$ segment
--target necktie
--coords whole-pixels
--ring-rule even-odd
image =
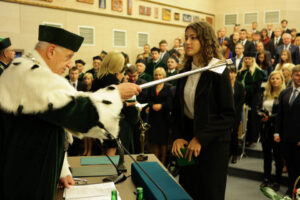
[[[291,98],[290,102],[290,106],[292,106],[297,96],[296,93],[297,95],[297,91],[298,90],[294,89],[292,98]]]

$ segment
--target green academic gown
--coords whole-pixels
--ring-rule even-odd
[[[122,104],[119,93],[115,86],[110,86],[94,93],[90,93],[78,92],[70,85],[66,79],[56,74],[53,74],[36,50],[23,57],[15,59],[10,68],[6,69],[0,78],[0,154],[0,199],[36,199],[41,200],[45,199],[53,200],[59,179],[71,174],[68,168],[67,160],[65,158],[66,136],[71,140],[70,133],[80,138],[86,136],[101,139],[107,138],[105,132],[100,126],[103,126],[116,137],[119,131],[119,116],[122,106]],[[11,82],[12,76],[16,81]]]
[[[179,73],[177,72],[179,71],[175,70],[171,73],[170,71],[170,74],[167,70],[167,77],[176,75]],[[169,81],[170,84],[174,86],[176,86],[177,80],[176,80]]]
[[[4,70],[9,66],[7,65],[6,65],[2,62],[0,60],[0,76],[2,74]]]

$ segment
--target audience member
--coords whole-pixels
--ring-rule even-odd
[[[289,33],[290,35],[291,31],[291,30],[287,28],[288,21],[285,19],[284,18],[281,22],[281,26],[282,34],[287,33]]]
[[[256,50],[257,52],[256,57],[257,59],[257,54],[260,52],[265,51],[265,52],[267,55],[266,60],[267,58],[267,62],[269,62],[270,67],[272,64],[272,57],[271,53],[267,50],[265,50],[263,42],[258,42],[256,46]]]
[[[289,50],[291,54],[292,58],[292,60],[295,65],[299,63],[299,48],[291,43],[291,35],[288,33],[284,33],[282,37],[283,39],[283,44],[277,47],[276,58],[276,65],[279,61],[279,60],[282,50]]]
[[[264,49],[270,52],[273,60],[274,58],[275,60],[276,50],[274,46],[274,44],[271,39],[271,38],[268,37],[268,34],[267,29],[263,28],[265,29],[262,29],[261,34],[261,41],[262,41],[264,45]]]
[[[235,46],[235,55],[236,53],[235,57],[232,58],[233,63],[236,67],[238,71],[239,70],[242,68],[242,65],[244,57],[244,47],[241,43],[237,43]]]
[[[69,71],[69,78],[70,76],[69,83],[78,91],[85,91],[86,89],[86,88],[85,84],[81,81],[79,81],[79,71],[77,67],[72,67]]]
[[[291,36],[291,43],[294,44],[294,42],[297,36],[297,31],[294,27],[292,30],[291,28],[291,34],[290,32]]]
[[[245,52],[242,67],[239,71],[237,76],[237,80],[241,82],[243,85],[246,91],[245,102],[251,109],[248,114],[247,132],[246,135],[247,146],[252,146],[253,143],[257,141],[258,137],[258,127],[259,129],[257,122],[256,111],[255,110],[258,104],[258,99],[260,95],[261,92],[260,87],[261,89],[261,84],[264,79],[265,75],[264,73],[259,67],[256,62],[254,58],[255,56],[255,52]]]
[[[257,32],[258,32],[257,29],[257,22],[252,22],[252,32],[253,34]]]
[[[104,59],[107,54],[107,52],[103,50],[102,50],[99,56],[100,56],[101,60],[105,60]]]
[[[87,71],[87,73],[91,73],[93,76],[94,80],[97,79],[97,75],[101,67],[101,64],[102,60],[100,56],[97,56],[93,57],[93,68]]]
[[[167,50],[168,44],[166,40],[162,40],[159,42],[159,46],[160,52],[159,50],[160,55],[160,59],[165,67],[167,65],[167,61],[170,56]],[[159,66],[162,67],[164,66]],[[152,54],[152,51],[151,52]]]
[[[292,71],[293,67],[285,65],[283,65],[281,69],[282,73],[284,77],[286,88],[291,87],[293,82],[292,79]]]
[[[136,66],[138,70],[138,77],[148,82],[151,81],[152,81],[152,77],[148,74],[145,72],[146,66],[144,60],[140,59],[136,61]]]
[[[263,70],[264,74],[265,74],[264,79],[263,81],[265,82],[267,81],[270,74],[273,70],[273,69],[268,57],[269,57],[269,56],[265,50],[263,50],[258,52],[256,58],[256,62],[261,69]]]
[[[295,181],[300,175],[300,131],[299,133],[300,127],[299,119],[300,107],[300,98],[299,94],[300,86],[300,65],[298,65],[293,68],[292,74],[292,78],[293,82],[292,86],[282,91],[279,97],[279,105],[275,131],[274,138],[274,142],[283,142],[283,148],[284,156],[286,161],[288,172],[288,190],[286,194],[290,196],[292,195]],[[299,181],[295,188],[300,188]]]
[[[80,60],[75,60],[75,68],[76,66],[79,71],[79,76],[78,80],[81,81],[83,81],[84,73],[83,74],[83,69],[85,65],[85,62],[83,60],[79,59]]]
[[[260,43],[261,37],[261,33],[257,31],[255,32],[253,32],[252,37],[252,42],[253,42],[255,49],[257,44],[259,41]]]
[[[144,47],[144,52],[142,53],[143,55],[144,60],[146,64],[146,65],[151,62],[152,56],[151,58],[150,45],[149,44],[145,44]]]
[[[275,66],[275,70],[279,70],[279,71],[281,70],[283,66],[287,66],[292,69],[294,66],[293,62],[292,64],[292,59],[291,54],[289,50],[282,50],[280,56],[280,58],[279,63]]]
[[[232,38],[229,42],[229,48],[233,55],[234,57],[235,55],[235,46],[239,41],[240,38],[238,37],[240,37],[239,32],[235,32],[233,33],[231,38]]]
[[[267,25],[267,30],[268,34],[267,34],[270,39],[273,39],[274,37],[274,31],[272,30],[273,26],[273,24],[269,23]]]
[[[240,82],[236,80],[237,73],[237,69],[235,65],[234,65],[230,67],[229,66],[230,77],[233,94],[234,105],[235,109],[235,119],[234,124],[231,130],[231,134],[230,153],[231,157],[232,155],[231,163],[233,163],[233,164],[237,162],[238,150],[238,131],[241,120],[241,115],[244,102],[244,90],[243,86]]]
[[[14,58],[15,56],[15,52],[11,44],[10,38],[7,38],[0,40],[0,76],[3,72],[9,65]]]
[[[275,49],[276,48],[284,43],[283,42],[281,35],[282,35],[282,32],[280,28],[275,28],[274,34],[274,38],[272,40],[274,44]]]
[[[158,67],[161,67],[166,68],[166,66],[162,61],[160,58],[160,49],[156,47],[153,47],[151,50],[151,54],[152,58],[151,62],[147,64],[145,72],[151,76],[153,80],[153,74],[154,70]]]
[[[170,94],[170,89],[171,85],[167,83],[161,83],[155,87],[151,87],[148,92],[149,116],[149,123],[151,127],[149,130],[148,137],[149,148],[151,152],[155,154],[157,158],[159,158],[162,163],[166,165],[167,147],[169,136],[169,132],[170,114],[172,103],[172,97]],[[159,67],[154,70],[154,80],[162,79],[166,77],[166,73],[164,68]]]
[[[278,191],[280,186],[282,175],[283,165],[281,144],[279,142],[275,142],[273,134],[274,134],[279,101],[278,99],[281,91],[285,89],[284,77],[280,71],[273,71],[270,75],[266,84],[264,93],[260,100],[258,114],[261,120],[261,140],[264,158],[264,180],[260,187],[268,187],[272,186],[275,191]],[[274,182],[272,181],[271,176],[272,162],[274,156],[276,169],[276,174]]]
[[[229,43],[226,39],[222,44],[221,47],[222,45],[222,53],[224,57],[224,58],[229,59],[233,58],[232,57],[232,52],[231,52],[229,47]]]
[[[245,52],[248,51],[255,51],[255,47],[253,43],[250,41],[248,41],[247,37],[247,33],[246,29],[241,29],[240,34],[240,42],[243,44]]]
[[[219,44],[222,45],[225,40],[226,42],[227,40],[228,44],[230,39],[227,37],[226,36],[226,28],[222,27],[224,28],[222,28],[217,32],[219,32],[218,37]]]
[[[178,70],[179,61],[176,57],[170,56],[172,57],[169,57],[167,66],[168,68],[167,73],[167,77],[176,75],[177,73],[178,75],[178,71],[177,68]],[[167,82],[171,84],[171,85],[176,86],[177,80],[174,80]]]

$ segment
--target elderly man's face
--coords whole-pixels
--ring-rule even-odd
[[[9,59],[10,63],[14,58],[15,56],[15,52],[12,46],[8,46],[10,47],[7,47],[4,51],[5,56]]]
[[[291,42],[291,37],[288,35],[283,35],[283,42],[285,45],[289,45]]]
[[[66,68],[69,68],[69,70],[72,66],[72,58],[74,54],[75,53],[71,50],[61,47],[55,46],[57,45],[52,45],[52,54],[50,62],[48,64],[52,72],[57,74],[61,75],[65,72]]]

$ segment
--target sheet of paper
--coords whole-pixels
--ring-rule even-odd
[[[108,183],[94,184],[88,185],[72,186],[68,189],[64,189],[64,195],[63,195],[66,200],[110,200],[111,198],[111,191],[116,189],[115,185],[112,181]],[[119,196],[119,192],[118,195],[118,199],[122,199]]]

